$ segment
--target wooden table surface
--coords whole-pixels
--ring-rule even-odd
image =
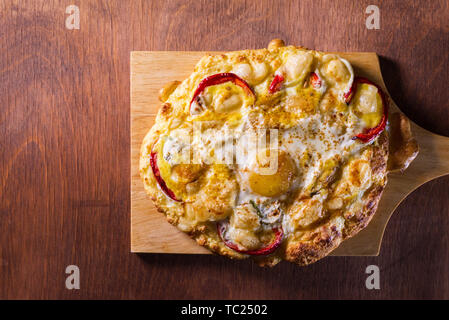
[[[76,1],[7,1],[0,1],[0,298],[75,299],[81,298],[226,299],[385,298],[449,298],[449,176],[440,178],[419,188],[402,203],[388,225],[379,257],[329,257],[304,269],[284,262],[272,269],[261,269],[249,261],[232,261],[216,256],[130,254],[130,155],[129,56],[131,50],[229,50],[264,47],[273,38],[282,38],[288,43],[329,51],[375,51],[380,55],[384,79],[394,100],[410,118],[426,129],[449,137],[449,94],[447,82],[449,78],[449,10],[447,1],[351,1]],[[80,270],[81,290],[65,289],[65,267],[76,264]],[[380,9],[380,30],[369,30],[365,27],[366,7],[376,3]],[[380,268],[380,290],[367,290],[365,268],[372,263]],[[66,30],[66,7],[73,4],[80,7],[80,30]]]

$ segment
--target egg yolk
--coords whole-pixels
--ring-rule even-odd
[[[275,173],[271,174],[262,174],[263,168],[267,169],[269,165],[266,161],[260,161],[260,159],[265,159],[264,155],[259,154],[256,168],[250,171],[248,180],[250,188],[253,192],[266,197],[274,197],[279,196],[287,192],[292,186],[296,172],[296,165],[290,156],[285,152],[279,151],[277,159],[277,169]]]

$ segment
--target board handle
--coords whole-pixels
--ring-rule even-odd
[[[401,119],[405,120],[410,127],[411,133],[418,145],[420,150],[418,154],[404,174],[404,178],[409,177],[411,181],[409,187],[405,188],[409,190],[408,194],[423,184],[436,178],[449,174],[449,137],[447,137],[435,134],[421,127],[409,119],[404,114],[392,99],[385,84],[381,71],[379,58],[377,54],[372,76],[380,85],[389,97],[391,114],[399,113]],[[402,172],[397,172],[396,168],[392,168],[390,175],[394,176],[400,174],[402,178]],[[394,124],[394,119],[389,118],[391,124]]]

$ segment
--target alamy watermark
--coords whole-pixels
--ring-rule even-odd
[[[65,11],[69,16],[66,17],[65,24],[66,28],[70,30],[76,29],[80,29],[80,11],[78,6],[74,5],[70,5],[66,7],[66,11]]]
[[[279,139],[279,134],[278,129],[249,129],[244,131],[225,127],[221,127],[214,121],[194,121],[192,128],[176,129],[175,134],[160,137],[158,143],[162,143],[161,149],[163,158],[172,166],[182,164],[207,164],[246,165],[258,168],[259,174],[264,175],[272,175],[276,173],[278,169]]]
[[[66,278],[65,284],[66,288],[70,290],[76,289],[80,289],[80,271],[78,266],[74,265],[70,265],[66,267],[65,272],[65,273],[70,275]]]
[[[379,30],[380,28],[380,10],[378,6],[374,5],[370,5],[366,8],[365,13],[369,15],[366,19],[365,24],[367,29],[371,30],[374,29]]]
[[[365,285],[368,290],[372,290],[374,289],[379,290],[380,288],[380,270],[378,266],[374,265],[370,265],[366,267],[365,273],[370,275],[366,278]]]

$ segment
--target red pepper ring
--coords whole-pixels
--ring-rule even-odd
[[[255,95],[252,89],[245,80],[241,79],[240,77],[233,73],[219,73],[207,77],[202,80],[195,91],[192,98],[190,102],[189,108],[194,101],[207,87],[220,84],[227,82],[232,82],[237,85],[243,88],[246,94],[255,96]]]
[[[318,89],[320,89],[322,85],[322,81],[320,77],[319,77],[317,73],[313,72],[311,72],[310,77],[310,82],[313,88]]]
[[[157,153],[153,150],[150,155],[150,165],[152,169],[153,174],[162,191],[170,198],[174,200],[174,201],[181,202],[181,200],[177,198],[172,190],[170,190],[161,176],[159,168],[157,164]]]
[[[378,94],[380,95],[382,101],[383,113],[382,118],[380,122],[376,127],[372,128],[365,129],[362,133],[356,135],[353,139],[358,139],[365,143],[369,142],[376,137],[385,129],[388,117],[388,103],[385,95],[381,88],[378,85],[367,79],[362,77],[356,77],[352,85],[350,90],[348,91],[347,96],[345,93],[345,100],[348,96],[347,104],[349,104],[353,97],[359,83],[363,83],[375,86],[378,90]]]
[[[273,94],[274,93],[280,90],[281,86],[285,79],[284,79],[283,75],[277,74],[276,74],[269,87],[269,93]]]
[[[344,100],[347,105],[349,105],[351,100],[352,100],[354,90],[353,92],[353,89],[354,85],[355,81],[354,81],[350,88],[347,92],[343,94]]]
[[[267,255],[272,253],[279,247],[282,242],[283,237],[284,233],[282,227],[274,228],[272,229],[275,234],[275,239],[268,245],[262,248],[254,250],[242,250],[234,243],[229,240],[224,239],[223,234],[226,231],[228,223],[222,221],[217,224],[217,231],[219,236],[226,246],[232,249],[237,252],[244,254],[251,255]]]

